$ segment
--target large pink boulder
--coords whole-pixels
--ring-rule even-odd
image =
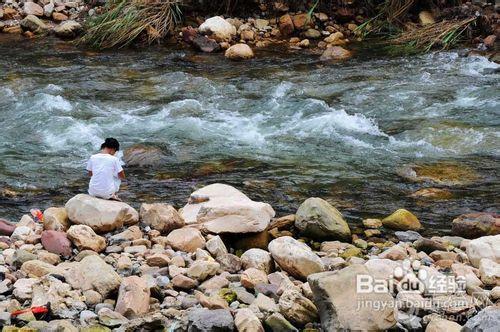
[[[51,230],[47,230],[42,232],[41,238],[41,242],[44,248],[48,251],[52,253],[58,254],[66,257],[71,256],[71,242],[67,237],[66,233],[58,231]]]
[[[0,219],[0,235],[2,235],[11,236],[14,231],[16,227],[16,226],[6,220],[2,219]]]

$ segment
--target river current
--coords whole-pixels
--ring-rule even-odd
[[[160,148],[169,156],[161,166],[146,168],[126,168],[129,177],[120,196],[137,208],[141,202],[165,201],[181,208],[191,191],[204,184],[223,182],[233,185],[253,198],[271,203],[280,215],[294,212],[306,197],[317,196],[326,199],[338,208],[353,225],[365,217],[381,217],[401,207],[411,210],[432,230],[447,231],[454,216],[471,211],[498,211],[498,194],[500,99],[500,66],[480,56],[463,57],[454,51],[407,57],[390,57],[359,49],[356,58],[343,63],[327,64],[318,61],[318,56],[279,50],[257,51],[256,59],[245,62],[228,62],[221,54],[205,55],[159,46],[145,51],[116,51],[99,53],[79,50],[59,41],[28,41],[6,40],[0,46],[0,216],[15,221],[31,208],[61,205],[74,194],[86,190],[85,160],[97,150],[104,137],[115,136],[124,148],[143,142]],[[474,180],[452,184],[412,181],[401,175],[401,169],[409,165],[435,165],[450,164],[473,175]],[[430,187],[445,189],[453,195],[445,199],[421,199],[410,196],[414,191]]]

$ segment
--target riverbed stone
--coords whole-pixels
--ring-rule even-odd
[[[479,273],[481,281],[486,285],[491,286],[500,286],[500,264],[487,258],[481,258],[479,265]]]
[[[59,37],[59,38],[68,39],[76,38],[83,30],[83,28],[81,24],[73,20],[67,20],[62,22],[54,28],[54,31],[55,35]]]
[[[118,297],[116,304],[115,311],[130,319],[133,318],[140,317],[148,312],[150,301],[150,289],[145,279],[137,276],[131,276],[123,279],[119,288]]]
[[[360,293],[357,289],[357,276],[370,276],[370,272],[364,265],[354,264],[343,269],[337,272],[326,272],[313,274],[308,277],[308,281],[315,298],[315,302],[318,308],[322,327],[326,331],[332,331],[340,329],[355,330],[384,330],[392,328],[396,323],[394,311],[394,298],[387,292],[378,292]],[[377,312],[368,306],[358,308],[358,304],[364,301],[385,303],[388,305]]]
[[[65,208],[63,207],[48,207],[43,213],[43,226],[45,230],[65,231],[69,228],[70,224],[69,218]]]
[[[234,319],[234,323],[238,332],[264,332],[264,329],[260,321],[252,310],[247,308],[242,308],[237,310]]]
[[[308,323],[317,321],[318,317],[318,311],[314,303],[303,295],[299,290],[292,288],[287,288],[283,293],[280,298],[278,303],[280,312],[291,322],[300,326],[303,326]]]
[[[470,262],[474,267],[478,268],[480,263],[481,259],[486,258],[491,260],[497,263],[500,263],[500,235],[493,236],[486,236],[475,239],[469,242],[466,248],[466,252]]]
[[[250,59],[254,57],[254,54],[252,50],[249,45],[243,43],[239,43],[231,46],[225,52],[225,57],[231,60],[241,60]]]
[[[265,321],[265,325],[273,332],[298,332],[299,330],[290,323],[282,314],[278,313],[272,313]]]
[[[135,144],[125,149],[123,155],[123,159],[127,166],[145,167],[158,166],[162,164],[165,161],[166,157],[165,153],[159,148],[154,146],[141,144]]]
[[[455,235],[461,236],[465,238],[472,239],[477,238],[482,236],[495,235],[500,234],[500,216],[494,213],[470,213],[461,215],[453,220],[452,225],[452,233]]]
[[[1,219],[0,217],[0,235],[11,236],[14,231],[16,227],[14,224],[4,219]]]
[[[320,58],[321,61],[344,60],[348,59],[352,57],[352,53],[348,50],[340,46],[333,46],[331,47],[327,47],[323,53],[322,54]]]
[[[30,14],[29,13],[21,22],[21,27],[25,30],[31,31],[37,33],[41,33],[46,30],[48,29],[48,27],[41,19],[34,15]]]
[[[194,192],[192,192],[190,202],[182,208],[181,213],[187,224],[196,223],[201,223],[204,230],[210,233],[220,234],[225,233],[253,233],[265,231],[275,213],[270,204],[252,201],[244,194],[232,186],[217,183],[206,186]],[[199,198],[204,198],[198,203]]]
[[[388,228],[405,231],[406,230],[418,230],[422,227],[420,222],[417,217],[407,210],[403,209],[398,209],[397,211],[382,220],[383,225]]]
[[[302,203],[296,213],[295,227],[300,231],[302,235],[316,239],[334,239],[349,240],[351,236],[351,232],[347,223],[343,218],[342,214],[338,210],[323,199],[313,197],[315,198],[309,198]]]
[[[25,15],[31,15],[38,16],[40,17],[44,15],[44,12],[42,7],[36,3],[31,1],[28,1],[24,3],[23,11],[24,10]]]
[[[121,283],[121,278],[110,265],[107,264],[103,259],[96,255],[90,255],[85,257],[79,262],[74,262],[69,265],[63,275],[65,276],[66,282],[76,289],[81,289],[82,291],[91,290],[95,290],[105,297],[111,292],[117,290]]]
[[[273,266],[272,258],[270,253],[264,250],[255,248],[245,251],[241,256],[241,260],[242,266],[246,269],[251,268],[255,268],[263,271],[269,274]]]
[[[154,229],[159,231],[163,234],[167,234],[171,231],[178,228],[182,228],[185,224],[184,220],[174,207],[168,204],[162,203],[157,203],[149,204],[143,203],[140,208],[140,212],[139,212],[142,223]]]
[[[139,219],[139,213],[127,204],[122,202],[106,200],[94,197],[84,194],[78,194],[69,200],[65,206],[69,219],[75,224],[87,225],[97,232],[107,232],[112,231],[125,225],[131,225],[137,223]]]
[[[324,271],[325,267],[321,259],[305,244],[300,242],[289,236],[283,236],[285,237],[280,237],[270,242],[268,248],[273,258],[282,269],[297,278],[304,279],[311,274]]]
[[[25,273],[28,277],[37,277],[39,278],[47,274],[58,272],[55,266],[46,262],[38,260],[31,260],[24,263],[23,264],[21,268],[21,271]]]
[[[64,232],[53,230],[44,230],[41,235],[41,242],[43,246],[48,252],[67,257],[71,256],[72,250],[71,243],[67,236],[68,235]]]
[[[186,227],[184,228],[176,229],[169,233],[166,239],[167,244],[171,246],[175,250],[180,250],[186,252],[195,252],[199,248],[203,248],[205,245],[205,240],[200,231],[194,228],[190,227]]]
[[[234,329],[234,321],[232,316],[229,310],[223,309],[209,310],[205,308],[195,308],[188,313],[189,326],[188,331],[191,332],[207,332],[211,331],[226,332],[232,332]]]
[[[500,307],[493,305],[487,307],[482,310],[476,315],[468,320],[464,326],[463,331],[474,331],[491,332],[498,331],[498,323],[500,320]]]
[[[234,35],[236,35],[236,27],[231,24],[224,19],[220,16],[215,16],[210,18],[209,18],[202,23],[198,29],[200,33],[210,33],[220,41],[227,41],[231,40]]]
[[[76,247],[80,250],[92,250],[98,253],[106,249],[106,239],[103,237],[98,235],[94,232],[92,228],[86,225],[72,225],[67,232],[68,237]]]

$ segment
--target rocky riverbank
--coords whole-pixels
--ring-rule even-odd
[[[170,35],[169,42],[196,49],[201,52],[223,52],[227,58],[234,60],[253,58],[255,49],[284,45],[291,50],[304,50],[319,57],[323,61],[348,59],[353,55],[349,45],[354,42],[363,40],[365,32],[359,27],[371,19],[361,5],[352,5],[348,8],[340,7],[328,14],[323,12],[291,12],[287,6],[277,6],[274,11],[261,4],[261,14],[252,14],[247,18],[215,16],[211,17],[197,15],[196,11],[192,13],[186,13],[182,24],[178,24]],[[0,6],[0,32],[23,35],[28,38],[53,34],[64,39],[74,39],[83,33],[86,26],[85,22],[106,10],[103,2],[65,1],[42,0],[25,2],[9,1]],[[471,41],[477,48],[481,52],[495,52],[499,33],[497,7],[490,3],[479,1],[452,8],[444,13],[434,13],[424,10],[414,15],[414,22],[407,23],[422,27],[436,22],[435,16],[442,15],[462,16],[466,13],[473,13],[482,19],[480,31],[470,36]],[[154,31],[141,35],[137,39],[147,39],[154,38]],[[498,60],[494,53],[493,58]]]
[[[500,220],[496,214],[479,213],[459,216],[451,224],[454,236],[424,238],[425,232],[417,216],[402,208],[383,219],[364,219],[360,230],[351,229],[336,208],[320,198],[310,198],[303,202],[294,215],[278,216],[269,204],[250,200],[245,194],[228,185],[213,184],[194,191],[180,211],[165,203],[143,204],[138,211],[125,203],[101,200],[80,194],[70,199],[65,206],[48,208],[39,222],[25,214],[17,224],[0,221],[1,245],[0,322],[4,331],[15,331],[22,326],[27,330],[54,331],[128,331],[166,329],[170,331],[285,331],[382,330],[394,328],[401,330],[451,331],[472,330],[494,331],[500,316],[500,253]]]

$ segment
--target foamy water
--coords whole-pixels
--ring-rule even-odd
[[[254,192],[258,197],[281,201],[275,197],[283,194],[293,210],[301,198],[314,195],[331,197],[352,209],[353,215],[363,208],[373,211],[390,197],[395,201],[378,209],[383,213],[395,206],[414,205],[405,195],[416,189],[415,184],[402,184],[396,169],[404,164],[451,161],[474,167],[489,182],[496,168],[499,154],[499,66],[482,57],[460,57],[455,52],[439,53],[409,58],[357,59],[344,64],[326,65],[306,56],[281,57],[263,54],[250,63],[229,63],[217,55],[208,56],[201,62],[180,51],[156,50],[139,54],[129,52],[87,56],[73,49],[54,56],[49,47],[36,49],[37,59],[50,58],[33,62],[21,57],[1,57],[0,88],[1,135],[0,144],[0,185],[13,190],[31,189],[27,197],[2,201],[0,216],[19,214],[30,206],[64,202],[64,195],[85,190],[84,163],[105,137],[114,136],[126,147],[136,143],[146,142],[169,150],[170,163],[153,170],[129,170],[132,179],[124,195],[139,204],[141,190],[131,184],[146,183],[158,198],[179,202],[196,184],[224,180],[245,189],[243,183],[251,179],[277,182],[272,193]],[[247,165],[219,175],[192,178],[193,170],[204,163],[232,159]],[[465,210],[496,206],[490,191],[475,188],[483,197],[479,200],[466,198],[455,203]],[[156,182],[160,172],[169,172],[176,183],[174,190],[163,192],[163,182]],[[440,211],[419,207],[424,215],[433,216]]]

